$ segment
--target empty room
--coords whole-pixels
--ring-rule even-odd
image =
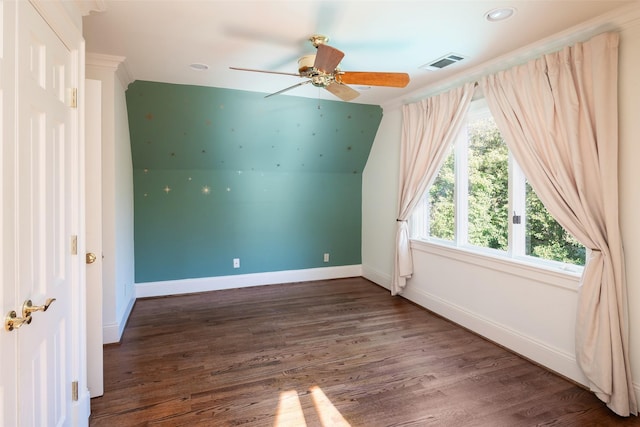
[[[638,425],[640,387],[640,251],[639,143],[640,2],[636,0],[398,0],[3,0],[0,9],[3,26],[0,96],[2,103],[2,305],[6,325],[0,337],[1,425],[146,426],[581,426]]]

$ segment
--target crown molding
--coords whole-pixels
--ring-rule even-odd
[[[87,52],[86,54],[85,63],[87,67],[92,67],[106,69],[114,72],[125,88],[131,83],[133,82],[133,78],[132,78],[125,61],[125,57],[121,56],[102,54]]]
[[[91,66],[103,68],[108,68],[116,71],[119,66],[125,62],[126,58],[122,56],[102,54],[97,53],[87,52],[85,60],[87,66]]]
[[[82,16],[86,16],[93,12],[104,12],[107,8],[105,0],[75,0],[74,3],[76,7],[80,12]]]

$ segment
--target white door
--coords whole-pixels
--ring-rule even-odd
[[[2,398],[11,395],[8,400],[11,407],[4,409],[2,423],[13,426],[60,426],[73,424],[73,379],[82,363],[73,347],[78,341],[76,320],[78,307],[72,301],[78,291],[77,254],[78,208],[81,199],[78,195],[78,140],[74,128],[77,124],[77,113],[68,105],[74,70],[71,53],[28,1],[3,1],[4,18],[15,23],[15,74],[13,78],[16,96],[2,99],[3,119],[7,108],[15,108],[15,137],[3,139],[3,168],[1,177],[3,192],[2,252],[4,308],[12,301],[16,312],[15,326],[21,326],[12,331],[2,331],[11,338],[4,339],[2,351],[16,356],[7,358],[16,374],[2,381]],[[20,318],[28,318],[22,302],[32,300],[32,309],[41,309],[31,313],[31,323],[20,325]],[[45,312],[46,302],[55,299]],[[8,44],[3,41],[5,52],[9,50]]]

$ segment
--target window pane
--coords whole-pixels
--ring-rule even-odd
[[[508,181],[508,149],[493,119],[489,115],[470,121],[468,125],[469,142],[468,153],[468,169],[469,173],[468,194],[468,244],[507,251],[508,247],[508,208],[509,204]]]
[[[427,237],[454,242],[469,247],[494,249],[502,252],[504,256],[520,258],[526,256],[530,262],[537,258],[539,264],[550,265],[550,261],[584,266],[586,249],[551,217],[529,185],[514,159],[510,158],[510,153],[484,100],[473,101],[467,116],[467,121],[433,183],[423,197],[423,202],[415,211],[412,220],[412,236]],[[510,224],[512,213],[521,217],[519,224]]]
[[[548,212],[527,181],[526,186],[526,254],[532,256],[544,259],[579,265],[584,265],[586,250],[577,240],[562,227],[557,222]]]
[[[451,153],[447,158],[429,191],[429,235],[432,237],[453,241],[455,237],[455,211],[454,194],[455,186],[454,163],[454,151],[451,149]]]

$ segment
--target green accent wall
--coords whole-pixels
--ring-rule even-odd
[[[134,172],[135,226],[135,266],[136,283],[301,269],[361,263],[361,221],[362,173],[382,117],[382,109],[378,106],[286,96],[264,98],[264,94],[215,88],[135,81],[126,92]],[[240,258],[240,269],[233,269],[233,258]],[[323,263],[323,254],[329,252],[331,262]]]

